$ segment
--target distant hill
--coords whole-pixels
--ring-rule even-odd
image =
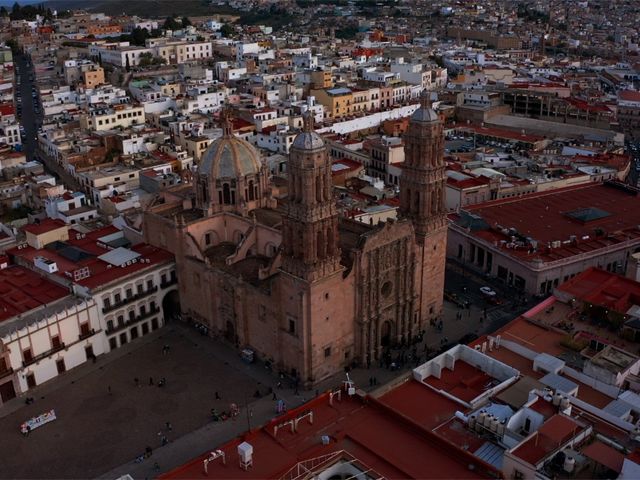
[[[209,0],[89,0],[45,0],[43,4],[53,10],[82,9],[93,12],[102,12],[108,15],[118,15],[122,13],[144,17],[152,17],[164,18],[172,14],[191,16],[202,16],[227,13],[231,14],[238,13],[228,7],[211,6]]]

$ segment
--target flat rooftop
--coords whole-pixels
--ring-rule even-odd
[[[440,379],[433,375],[426,378],[424,382],[439,390],[444,391],[464,401],[469,402],[499,382],[484,372],[473,366],[463,360],[457,360],[454,369],[442,368]]]
[[[361,478],[443,478],[443,471],[449,479],[461,479],[486,478],[490,474],[498,475],[495,469],[452,443],[415,424],[412,420],[370,397],[363,400],[357,397],[351,398],[343,394],[341,402],[335,397],[332,406],[329,402],[329,394],[325,393],[308,403],[279,417],[262,427],[219,447],[212,447],[211,451],[219,449],[225,453],[226,465],[219,459],[208,463],[208,477],[230,479],[239,478],[256,479],[282,478],[300,463],[317,475],[328,467],[318,459],[331,454],[351,460],[368,474]],[[186,464],[161,476],[165,479],[190,479],[203,477],[203,461],[210,453],[206,452]],[[253,466],[246,470],[240,468],[237,448],[244,440],[253,447]],[[291,426],[281,426],[275,435],[274,428],[309,412],[313,412],[313,424],[309,423],[308,418],[300,419],[296,433],[291,433]],[[329,443],[325,445],[320,441],[323,435],[328,435]]]
[[[29,246],[21,249],[15,248],[6,251],[10,256],[17,257],[33,264],[35,258],[40,257],[56,263],[58,268],[56,275],[89,288],[95,288],[151,267],[172,262],[174,257],[170,252],[147,244],[139,244],[129,248],[135,260],[128,265],[116,266],[98,257],[114,251],[104,242],[104,238],[120,232],[116,227],[108,226],[85,234],[73,229],[69,229],[69,240],[65,242],[55,242],[41,249],[36,249]],[[73,272],[87,268],[89,274],[83,278],[73,278]]]
[[[452,220],[457,224],[464,227],[470,226],[472,235],[498,245],[504,253],[528,261],[539,260],[546,262],[563,259],[615,245],[627,240],[640,239],[640,201],[636,192],[617,184],[590,183],[582,185],[490,202],[466,207],[465,212],[474,216],[474,223],[468,226],[469,218],[462,215],[451,215]]]
[[[19,266],[10,266],[0,271],[0,323],[17,315],[22,314],[60,299],[70,294],[69,290],[45,279],[29,269]]]

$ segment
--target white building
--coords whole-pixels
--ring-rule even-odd
[[[68,224],[75,224],[93,219],[98,216],[97,211],[94,207],[90,206],[84,193],[80,192],[66,192],[60,196],[47,198],[45,201],[45,210],[49,218],[54,219],[59,219]]]

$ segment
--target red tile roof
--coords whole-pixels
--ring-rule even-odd
[[[544,459],[583,430],[583,426],[572,418],[561,414],[556,414],[545,422],[534,434],[522,443],[512,452],[514,456],[518,457],[532,465],[535,465]]]
[[[625,456],[617,450],[597,440],[582,449],[581,453],[589,458],[593,459],[598,463],[605,466],[618,473],[622,472],[622,467]]]
[[[75,247],[87,254],[86,258],[76,261],[72,261],[52,249],[37,249],[30,247],[20,249],[14,248],[8,251],[10,255],[22,258],[32,263],[37,255],[56,262],[59,271],[55,274],[67,279],[71,278],[64,272],[73,272],[86,266],[90,272],[90,276],[75,282],[92,289],[156,265],[172,262],[174,257],[170,252],[147,244],[137,244],[130,249],[140,254],[140,258],[148,259],[148,263],[139,261],[123,267],[112,266],[97,257],[110,251],[107,247],[98,243],[98,239],[105,236],[119,231],[116,227],[108,226],[91,232],[83,236],[73,229],[70,230],[68,245]]]
[[[329,404],[328,394],[323,394],[310,402],[275,419],[260,429],[254,430],[220,447],[226,457],[226,465],[219,460],[208,464],[208,478],[259,478],[263,479],[280,478],[299,463],[333,453],[344,455],[355,464],[386,478],[442,478],[446,471],[446,478],[485,478],[491,475],[500,476],[496,469],[443,438],[422,427],[411,419],[372,397],[363,400],[343,395],[341,402],[334,398],[333,406]],[[203,460],[209,456],[207,452],[180,467],[161,476],[166,479],[200,478],[203,474]],[[253,445],[253,466],[246,471],[238,467],[237,447],[243,440]],[[297,433],[292,433],[290,428],[283,427],[274,435],[274,427],[307,411],[313,411],[313,425],[306,419],[299,421]],[[330,438],[329,445],[323,445],[320,440],[322,434]]]
[[[41,221],[38,223],[30,224],[23,227],[23,231],[36,235],[38,235],[64,227],[67,225],[61,220],[55,219],[46,219]]]
[[[507,242],[502,245],[504,253],[511,256],[532,260],[538,258],[544,261],[558,260],[609,246],[640,236],[640,201],[635,191],[617,184],[588,183],[581,185],[523,196],[503,199],[465,207],[466,211],[480,216],[490,227],[471,232],[476,236],[492,243]],[[538,242],[537,250],[533,251],[528,245],[511,245],[511,236],[503,233],[497,229],[497,224],[504,228],[515,228],[520,235],[531,238]],[[604,210],[608,215],[601,218],[583,222],[569,217],[568,213],[587,208]],[[567,242],[550,249],[549,244],[556,241]],[[596,236],[596,228],[602,232],[601,236]],[[450,217],[455,220],[460,218],[455,214]],[[577,237],[570,242],[572,236]]]
[[[36,308],[64,297],[70,293],[67,289],[51,282],[32,271],[21,266],[11,266],[0,271],[0,322],[19,314],[25,313]]]
[[[618,96],[620,100],[629,101],[640,102],[640,92],[636,91],[629,90],[625,90],[620,92],[619,92]]]
[[[578,299],[598,305],[603,306],[620,313],[626,313],[631,306],[640,303],[640,283],[628,278],[593,267],[591,267],[575,277],[560,285],[558,289],[569,294]]]

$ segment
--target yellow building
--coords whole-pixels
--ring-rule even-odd
[[[353,94],[351,89],[343,87],[336,87],[327,89],[311,90],[311,95],[315,97],[316,101],[321,104],[326,108],[327,118],[332,119],[336,119],[352,113],[355,111],[352,106]]]
[[[334,86],[333,83],[332,74],[330,70],[315,70],[311,72],[310,76],[312,88],[317,89],[331,88]]]
[[[93,88],[97,86],[101,85],[105,83],[104,69],[101,67],[95,67],[90,70],[84,71],[83,74],[83,82],[86,88]]]
[[[30,224],[24,227],[26,235],[27,244],[36,249],[40,249],[51,243],[58,241],[63,242],[69,240],[68,227],[63,221],[56,219],[46,219],[38,223]]]

